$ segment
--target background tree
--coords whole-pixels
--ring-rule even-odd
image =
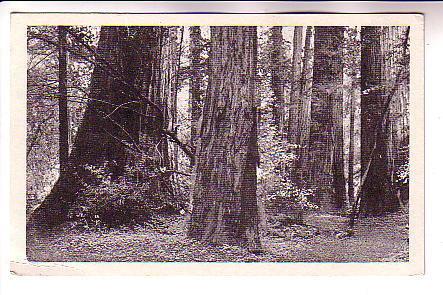
[[[201,130],[201,142],[198,148],[198,157],[196,165],[196,179],[193,197],[193,209],[189,233],[191,237],[211,243],[228,243],[245,245],[251,251],[262,251],[258,229],[257,189],[256,168],[258,158],[257,141],[257,128],[256,97],[255,93],[257,36],[256,27],[211,27],[211,52],[210,58],[208,96],[203,111],[204,115]]]
[[[183,27],[162,27],[162,34],[161,59],[160,74],[161,72],[161,91],[162,103],[165,107],[165,126],[162,128],[169,130],[177,135],[179,127],[178,118],[178,94],[181,83],[180,78],[181,62],[183,50]],[[163,137],[162,141],[165,146],[164,150],[169,149],[168,153],[164,155],[168,162],[166,166],[170,169],[179,170],[179,164],[178,145],[168,145],[167,139]],[[171,175],[172,178],[175,182],[175,175]]]
[[[389,117],[395,104],[395,98],[405,78],[405,70],[409,61],[408,54],[408,44],[409,28],[406,27],[399,48],[402,57],[393,83],[387,83],[387,76],[383,74],[390,71],[391,63],[386,63],[393,57],[383,55],[383,44],[386,42],[382,27],[362,27],[361,31],[362,41],[362,59],[361,64],[362,72],[362,166],[366,174],[362,180],[361,211],[367,214],[379,214],[396,210],[401,205],[401,201],[395,193],[392,180],[392,164],[390,164],[392,157],[389,152],[392,141],[392,131],[389,127]]]
[[[291,90],[290,95],[289,122],[289,131],[288,138],[291,143],[299,143],[299,139],[300,135],[299,129],[297,125],[297,119],[300,112],[301,106],[301,84],[303,48],[303,27],[294,27],[293,42],[292,70]]]
[[[293,163],[293,178],[298,184],[303,185],[304,179],[308,174],[306,167],[308,160],[310,129],[311,102],[312,72],[312,66],[313,50],[311,45],[312,41],[312,27],[308,26],[306,30],[305,38],[303,46],[303,27],[295,27],[294,31],[293,50],[293,78],[291,86],[291,103],[289,115],[289,142],[297,145],[296,159]]]
[[[60,95],[59,86],[60,74],[59,51],[60,47],[58,27],[28,27],[28,66],[27,89],[27,197],[27,212],[29,213],[50,191],[60,174],[60,138],[66,150],[61,153],[67,155],[67,148],[72,149],[72,143],[77,133],[78,127],[83,116],[88,97],[90,80],[93,68],[94,56],[87,57],[87,52],[83,47],[72,40],[72,36],[66,34],[64,49],[69,56],[69,60],[66,59],[66,78],[65,82],[67,105],[68,117],[62,116],[60,125],[59,111],[61,103],[63,112],[63,100]],[[64,27],[68,29],[74,31],[93,49],[97,46],[99,27]],[[64,130],[63,126],[68,127],[68,134]]]
[[[272,112],[273,116],[274,123],[280,133],[282,133],[284,126],[285,84],[283,74],[284,76],[284,51],[284,44],[282,32],[282,27],[278,26],[273,26],[275,27],[271,27],[270,36],[270,44],[271,48],[270,57],[271,83],[273,94]]]
[[[95,62],[95,69],[92,77],[90,99],[69,158],[68,174],[61,175],[51,192],[34,213],[35,223],[57,224],[66,219],[70,207],[82,189],[88,184],[93,185],[95,180],[88,166],[107,165],[114,180],[122,175],[128,162],[128,149],[140,152],[143,169],[152,169],[152,165],[148,165],[158,148],[153,146],[159,142],[161,137],[160,131],[164,123],[162,107],[158,105],[159,101],[151,100],[159,97],[159,73],[158,69],[159,59],[159,39],[159,30],[155,27],[134,27],[129,30],[125,27],[102,27]],[[154,161],[156,165],[163,165],[160,155],[160,160]],[[157,184],[157,188],[164,187]]]
[[[67,172],[69,149],[69,124],[68,113],[67,90],[67,52],[66,48],[67,44],[67,37],[66,28],[62,26],[58,26],[59,52],[58,51],[59,56],[58,86],[59,98],[59,149],[60,175],[64,174]]]
[[[190,102],[191,124],[191,142],[195,143],[198,138],[197,131],[198,133],[198,124],[201,114],[203,102],[203,66],[202,54],[203,48],[203,40],[201,34],[201,30],[199,26],[191,26],[190,29],[190,70],[191,74],[190,85]]]
[[[27,213],[40,201],[39,195],[47,193],[44,188],[50,189],[58,172],[57,166],[60,158],[58,129],[59,125],[58,118],[58,79],[58,34],[57,27],[50,27],[47,29],[40,27],[28,27],[28,32],[27,45],[28,49],[27,74],[27,143],[26,153],[27,161]],[[53,44],[49,44],[38,39],[43,38],[53,41]]]
[[[361,94],[360,87],[360,71],[361,49],[360,33],[358,27],[346,27],[344,34],[344,57],[343,80],[343,90],[344,106],[343,110],[344,130],[344,166],[346,182],[347,197],[345,201],[345,206],[346,210],[350,210],[356,199],[356,195],[355,188],[359,186],[361,170],[360,161],[360,98]]]
[[[408,200],[408,190],[404,184],[405,180],[401,179],[402,172],[407,168],[409,149],[409,116],[408,112],[409,106],[409,53],[404,51],[404,37],[408,27],[392,26],[394,27],[382,27],[382,45],[381,43],[383,58],[383,74],[385,92],[395,87],[398,89],[393,93],[389,108],[389,114],[387,118],[388,133],[389,137],[387,154],[390,177],[391,182],[400,205],[404,210],[405,204]],[[401,75],[397,81],[397,75]]]
[[[365,213],[375,214],[379,214],[386,210],[391,209],[397,205],[393,193],[389,175],[387,156],[387,151],[388,139],[386,126],[378,126],[381,119],[383,108],[385,101],[382,72],[383,58],[381,47],[382,38],[381,31],[381,27],[361,27],[362,48],[361,73],[361,87],[362,93],[361,112],[362,128],[361,133],[362,155],[362,167],[364,171],[371,164],[366,180],[363,185],[362,192],[361,210]],[[370,157],[375,144],[376,148],[374,152],[376,156]],[[381,132],[377,131],[378,128],[382,128]]]
[[[342,94],[343,76],[342,44],[343,40],[343,27],[315,27],[313,78],[313,89],[311,109],[310,151],[311,183],[317,183],[316,202],[325,210],[341,209],[344,196],[343,150],[342,117],[343,98]]]

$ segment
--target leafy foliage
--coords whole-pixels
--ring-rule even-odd
[[[259,35],[259,49],[263,47],[259,52],[258,61],[258,73],[259,77],[258,90],[260,105],[259,111],[260,115],[259,133],[258,142],[260,157],[260,164],[257,171],[258,189],[257,193],[263,202],[268,212],[274,214],[278,212],[290,215],[318,209],[316,205],[311,202],[313,195],[313,190],[298,186],[291,180],[291,168],[298,153],[299,146],[292,144],[287,140],[285,132],[282,134],[272,122],[272,111],[273,97],[270,77],[271,67],[269,45],[269,38],[270,30],[264,30]],[[290,71],[288,66],[282,72],[287,85],[285,90],[289,91]],[[289,54],[285,54],[285,65],[290,65]],[[283,45],[284,52],[288,53],[289,47],[286,41]]]
[[[296,186],[290,178],[290,168],[295,158],[297,146],[289,143],[276,134],[275,127],[270,123],[266,130],[262,130],[259,142],[260,150],[260,166],[258,169],[258,195],[264,200],[267,210],[273,212],[283,212],[289,214],[297,213],[301,211],[314,210],[319,208],[311,202],[314,190]]]
[[[149,179],[158,178],[162,178],[167,182],[171,176],[166,169],[160,168],[148,174],[143,175],[144,171],[142,171],[135,166],[126,166],[127,174],[114,180],[110,172],[110,167],[111,163],[105,162],[104,166],[94,166],[88,165],[84,167],[89,173],[94,180],[84,185],[83,189],[78,193],[78,197],[76,203],[70,213],[71,218],[79,221],[86,226],[117,226],[128,224],[144,223],[150,219],[154,213],[163,213],[172,211],[177,212],[186,206],[186,200],[172,195],[169,198],[154,187],[149,185]]]
[[[48,194],[58,177],[58,106],[58,70],[57,27],[28,27],[27,50],[28,55],[27,92],[27,190],[37,204]],[[70,27],[68,37],[68,103],[70,126],[69,143],[71,149],[88,101],[89,89],[93,68],[93,56],[86,59],[80,56],[88,56],[85,48],[74,39],[72,34],[76,35],[93,49],[97,46],[99,34],[99,27]]]

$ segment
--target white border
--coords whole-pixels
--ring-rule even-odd
[[[376,14],[372,15],[362,14],[347,15],[339,14],[265,14],[201,14],[197,16],[187,14],[31,14],[16,13],[12,15],[11,43],[16,48],[12,48],[11,129],[13,133],[11,145],[11,159],[15,159],[11,171],[11,219],[14,230],[11,236],[11,267],[15,273],[26,275],[33,274],[51,275],[58,274],[64,275],[77,274],[89,275],[97,273],[106,274],[158,275],[185,274],[209,275],[213,274],[228,275],[305,275],[391,274],[403,275],[420,274],[424,272],[423,225],[423,109],[423,16],[416,14]],[[29,25],[193,25],[251,25],[255,26],[266,25],[298,26],[309,25],[380,25],[384,26],[395,25],[411,25],[410,38],[411,65],[410,108],[411,174],[410,189],[411,193],[410,204],[410,241],[409,262],[405,263],[275,263],[156,263],[33,263],[27,262],[25,254],[26,243],[25,236],[26,226],[25,222],[26,194],[25,190],[26,176],[26,160],[25,156],[26,136],[26,88],[21,85],[26,85],[26,30]]]
[[[143,279],[113,277],[108,279],[98,278],[87,280],[83,278],[61,278],[46,280],[31,277],[23,278],[9,274],[9,242],[7,238],[9,230],[9,198],[0,198],[1,239],[0,294],[59,294],[61,289],[66,294],[88,293],[91,291],[102,292],[104,282],[108,286],[107,293],[118,294],[131,292],[158,291],[164,293],[183,293],[187,294],[206,293],[206,289],[218,294],[229,292],[268,293],[298,292],[330,294],[352,294],[364,292],[383,294],[399,293],[404,294],[416,294],[425,292],[429,294],[438,294],[441,290],[443,235],[441,228],[443,221],[441,210],[443,203],[440,186],[443,163],[440,149],[442,142],[440,134],[443,117],[443,105],[441,97],[441,70],[443,66],[443,8],[442,2],[402,2],[395,1],[390,2],[283,2],[205,3],[174,2],[164,3],[102,3],[46,2],[32,3],[26,2],[0,3],[1,15],[1,35],[3,40],[8,40],[9,32],[9,12],[20,11],[88,12],[92,11],[111,12],[173,12],[200,11],[239,12],[325,12],[367,13],[382,12],[411,12],[424,13],[426,22],[426,160],[426,209],[426,276],[413,278],[397,277],[365,277],[339,278],[315,277],[270,279],[261,277],[257,279],[238,278],[229,280],[210,278],[204,280],[188,277],[174,280],[174,284],[170,284],[170,279],[159,278]],[[1,146],[1,196],[9,196],[9,100],[4,98],[9,96],[9,43],[3,42],[1,49],[0,87],[1,93],[0,122]]]

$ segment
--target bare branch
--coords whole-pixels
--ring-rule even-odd
[[[195,153],[194,148],[189,146],[188,144],[184,143],[178,138],[176,133],[172,131],[163,129],[159,131],[165,135],[180,147],[183,151],[190,159],[195,160]]]

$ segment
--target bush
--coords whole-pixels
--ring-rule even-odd
[[[409,185],[409,158],[407,161],[400,166],[396,172],[396,181],[399,186],[405,186]]]
[[[279,213],[294,216],[298,223],[303,223],[302,219],[305,212],[318,209],[316,205],[311,202],[313,195],[313,190],[296,186],[290,179],[290,167],[292,166],[298,147],[299,146],[290,143],[278,136],[274,126],[267,126],[262,132],[260,139],[260,166],[258,170],[258,194],[264,202],[266,208],[269,213],[275,214]]]
[[[71,212],[71,218],[82,221],[87,226],[116,226],[135,223],[143,223],[150,220],[154,213],[162,213],[174,211],[178,211],[184,206],[171,196],[149,184],[147,181],[137,181],[135,168],[131,168],[127,167],[127,172],[124,177],[119,177],[116,179],[112,179],[106,162],[105,165],[100,167],[92,166],[86,166],[85,169],[89,171],[95,180],[84,186],[78,196],[76,203]],[[154,171],[150,178],[160,177],[164,177],[161,170]]]

